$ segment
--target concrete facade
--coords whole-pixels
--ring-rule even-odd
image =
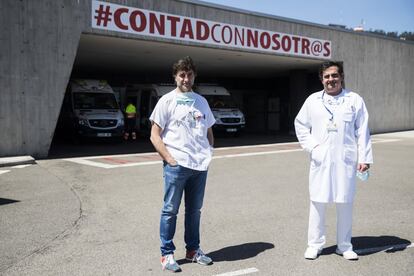
[[[0,104],[0,156],[31,155],[38,158],[46,157],[52,141],[65,90],[70,77],[80,38],[82,33],[145,40],[163,40],[158,38],[138,37],[128,34],[92,29],[91,24],[91,0],[44,0],[40,1],[20,0],[6,0],[0,2],[1,27],[0,76],[1,97]],[[414,129],[414,43],[395,40],[364,34],[338,30],[329,27],[270,16],[225,8],[196,1],[144,0],[113,0],[112,3],[185,16],[296,35],[319,38],[332,41],[332,60],[344,61],[346,87],[359,93],[364,97],[370,113],[370,125],[372,133]],[[292,84],[291,92],[295,99],[303,99],[300,93],[307,94],[314,91],[296,91],[303,86]],[[192,45],[188,42],[175,41],[175,44]]]

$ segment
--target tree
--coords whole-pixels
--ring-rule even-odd
[[[402,35],[398,36],[402,39],[410,41],[414,41],[414,32],[408,32],[406,31],[400,34]]]
[[[379,29],[377,29],[373,30],[371,29],[365,32],[376,34],[379,35],[387,36],[388,37],[397,38],[408,41],[414,41],[414,32],[409,32],[405,31],[400,34],[397,33],[399,32],[384,32],[386,31]]]

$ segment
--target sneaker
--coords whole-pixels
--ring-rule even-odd
[[[173,254],[169,254],[161,257],[161,261],[162,269],[164,270],[168,270],[174,272],[180,272],[181,270],[180,266],[177,263],[174,258],[174,256]]]
[[[319,250],[312,247],[308,247],[306,250],[304,255],[305,259],[313,260],[317,258],[320,254],[322,250]]]
[[[195,262],[202,265],[209,265],[213,263],[212,259],[204,254],[202,250],[199,247],[199,249],[191,251],[187,251],[186,255],[186,259],[190,261]]]
[[[349,260],[358,260],[359,257],[358,257],[357,253],[353,252],[355,251],[350,250],[343,252],[338,249],[336,249],[336,254],[341,255],[346,259]]]

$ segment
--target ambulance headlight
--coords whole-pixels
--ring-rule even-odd
[[[88,126],[88,120],[84,119],[79,119],[78,123],[80,124],[78,125],[87,126]]]

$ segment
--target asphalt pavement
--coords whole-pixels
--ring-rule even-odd
[[[202,213],[201,246],[206,253],[213,258],[215,264],[205,267],[184,261],[183,222],[183,209],[180,210],[175,241],[177,249],[175,254],[183,270],[182,275],[414,275],[414,269],[414,169],[414,131],[373,135],[374,163],[369,181],[358,183],[354,212],[353,243],[361,258],[357,261],[347,261],[334,253],[335,249],[336,222],[334,205],[328,209],[327,223],[327,246],[316,261],[304,260],[309,202],[307,184],[308,172],[308,156],[294,143],[234,146],[230,145],[217,147],[210,167],[206,195]],[[160,209],[162,205],[162,167],[154,152],[127,153],[96,157],[79,153],[69,158],[56,157],[23,164],[12,164],[0,167],[0,275],[167,275],[171,273],[161,271],[158,233]]]

